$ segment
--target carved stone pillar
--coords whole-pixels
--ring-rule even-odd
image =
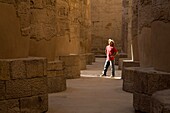
[[[170,2],[168,0],[160,1],[153,0],[152,9],[153,20],[151,25],[152,29],[152,34],[151,32],[153,43],[153,49],[152,49],[154,53],[153,57],[154,61],[154,68],[157,70],[168,72],[170,72],[170,54],[169,50],[170,42],[170,37],[169,39],[170,33],[169,31],[170,27],[170,20],[169,16],[170,10],[169,11],[170,6]]]

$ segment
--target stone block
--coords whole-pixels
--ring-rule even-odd
[[[6,90],[5,85],[5,81],[0,81],[0,100],[4,100],[5,98],[5,94]]]
[[[31,113],[43,113],[47,111],[48,109],[48,94],[44,94],[46,95],[42,95],[34,96],[32,98],[32,108],[33,108]]]
[[[30,14],[29,13],[27,14],[20,14],[20,20],[21,30],[22,36],[29,36],[30,30],[31,29],[30,24]]]
[[[6,100],[7,110],[8,112],[6,113],[20,113],[20,106],[19,99],[9,99],[11,100]]]
[[[0,113],[7,113],[7,107],[6,100],[2,100],[4,101],[0,101]]]
[[[123,62],[128,62],[133,61],[131,59],[127,58],[119,58],[118,67],[119,70],[121,70],[123,66]]]
[[[134,101],[135,109],[138,108],[140,111],[145,112],[149,112],[150,108],[147,106],[150,106],[150,99],[148,98],[152,98],[151,97],[154,92],[170,88],[170,82],[169,84],[170,78],[170,74],[168,73],[163,72],[154,70],[153,68],[138,68],[136,72],[136,75],[134,77],[134,93],[138,94],[139,97],[143,99],[140,100],[146,100],[143,102],[144,101],[139,101],[139,104],[135,103],[138,101]],[[134,96],[136,99],[137,97],[136,95],[136,97]],[[146,103],[148,104],[143,104]]]
[[[129,92],[133,92],[134,90],[134,76],[138,76],[136,74],[136,72],[137,74],[136,69],[139,69],[135,67],[126,67],[124,68],[123,68],[122,72],[123,86],[123,90]]]
[[[124,67],[140,67],[140,65],[139,61],[125,60],[123,60],[122,64],[123,62],[122,67],[122,71]]]
[[[30,86],[31,84],[31,94],[32,96],[46,94],[47,92],[47,86],[48,88],[47,83],[47,77],[42,77],[40,78],[34,78],[29,80]]]
[[[64,74],[68,80],[69,79],[80,78],[80,67],[78,66],[69,66],[64,69]]]
[[[86,54],[80,54],[80,70],[82,70],[86,69]]]
[[[53,71],[56,70],[63,70],[63,61],[57,60],[58,61],[54,61],[48,62],[47,70]]]
[[[134,89],[133,87],[133,83],[129,82],[123,82],[123,88],[121,88],[125,91],[133,93]]]
[[[118,65],[119,63],[119,58],[127,58],[127,54],[125,53],[118,53],[120,54],[116,55],[115,60],[115,65]]]
[[[28,80],[24,79],[23,80],[17,79],[19,80],[12,80],[6,81],[6,97],[7,99],[18,98],[29,96],[31,96],[31,88],[32,90],[30,82]]]
[[[67,56],[59,56],[59,59],[64,62],[64,66],[75,66],[80,65],[80,59],[79,55],[69,55]]]
[[[63,76],[59,76],[55,77],[48,77],[48,93],[53,93],[60,92],[66,90],[66,78]]]
[[[30,3],[32,8],[38,9],[42,9],[43,8],[45,4],[44,5],[44,0],[31,0]]]
[[[92,62],[95,62],[95,55],[92,53],[86,53],[86,64],[88,65],[92,65]]]
[[[135,109],[136,110],[140,110],[138,111],[149,113],[150,111],[150,103],[151,97],[145,94],[142,94],[134,92],[133,95],[133,105]]]
[[[47,71],[47,77],[55,77],[56,75],[56,71]]]
[[[135,86],[135,91],[140,92],[147,93],[145,94],[151,95],[155,92],[159,90],[161,90],[165,89],[170,88],[170,82],[169,84],[170,78],[169,79],[170,74],[169,73],[165,73],[160,71],[157,71],[152,68],[138,68],[136,76],[133,78],[135,78],[134,82],[135,81],[134,85],[135,84],[134,88]]]
[[[26,98],[21,98],[20,101],[20,105],[21,113],[31,113],[32,105],[32,97],[24,97]]]
[[[44,95],[39,95],[31,97],[21,98],[20,101],[21,113],[43,113],[47,111],[48,109],[48,95],[46,94]]]
[[[40,77],[41,77],[45,75],[44,70],[45,70],[44,67],[45,69],[44,64],[45,62],[46,64],[45,59],[41,58],[43,59],[39,58],[29,58],[31,59],[25,60],[27,73],[27,78]]]
[[[148,75],[146,72],[140,71],[139,72],[140,68],[138,68],[136,72],[136,75],[134,77],[134,91],[139,93],[143,93],[147,92],[148,84],[147,80],[148,80],[147,76],[148,78],[147,74]]]
[[[26,78],[26,69],[25,64],[23,60],[13,60],[11,63],[11,78],[13,79],[17,79]]]
[[[164,90],[156,92],[152,95],[151,100],[151,108],[150,106],[151,110],[151,113],[170,113],[170,90],[168,89],[166,90]]]
[[[21,14],[29,14],[30,12],[30,6],[29,2],[19,2],[21,3],[17,4],[18,6],[17,7],[17,11],[19,17]]]
[[[2,60],[1,58],[0,63],[0,80],[10,80],[10,65],[11,61],[9,60]]]

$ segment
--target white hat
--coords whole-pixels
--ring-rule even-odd
[[[114,40],[110,39],[108,39],[109,44],[111,42],[115,43],[114,42]]]

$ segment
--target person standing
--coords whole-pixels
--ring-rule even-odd
[[[105,76],[106,76],[107,71],[110,65],[111,65],[111,76],[109,77],[114,77],[115,75],[115,57],[118,53],[117,48],[116,50],[114,40],[110,39],[108,39],[108,45],[106,47],[106,51],[105,49],[106,55],[106,61],[105,62],[103,71],[101,75],[100,76],[100,77]]]

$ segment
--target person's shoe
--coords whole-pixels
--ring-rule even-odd
[[[100,77],[106,76],[107,75],[101,74]]]
[[[116,76],[111,75],[110,78],[114,78]]]

